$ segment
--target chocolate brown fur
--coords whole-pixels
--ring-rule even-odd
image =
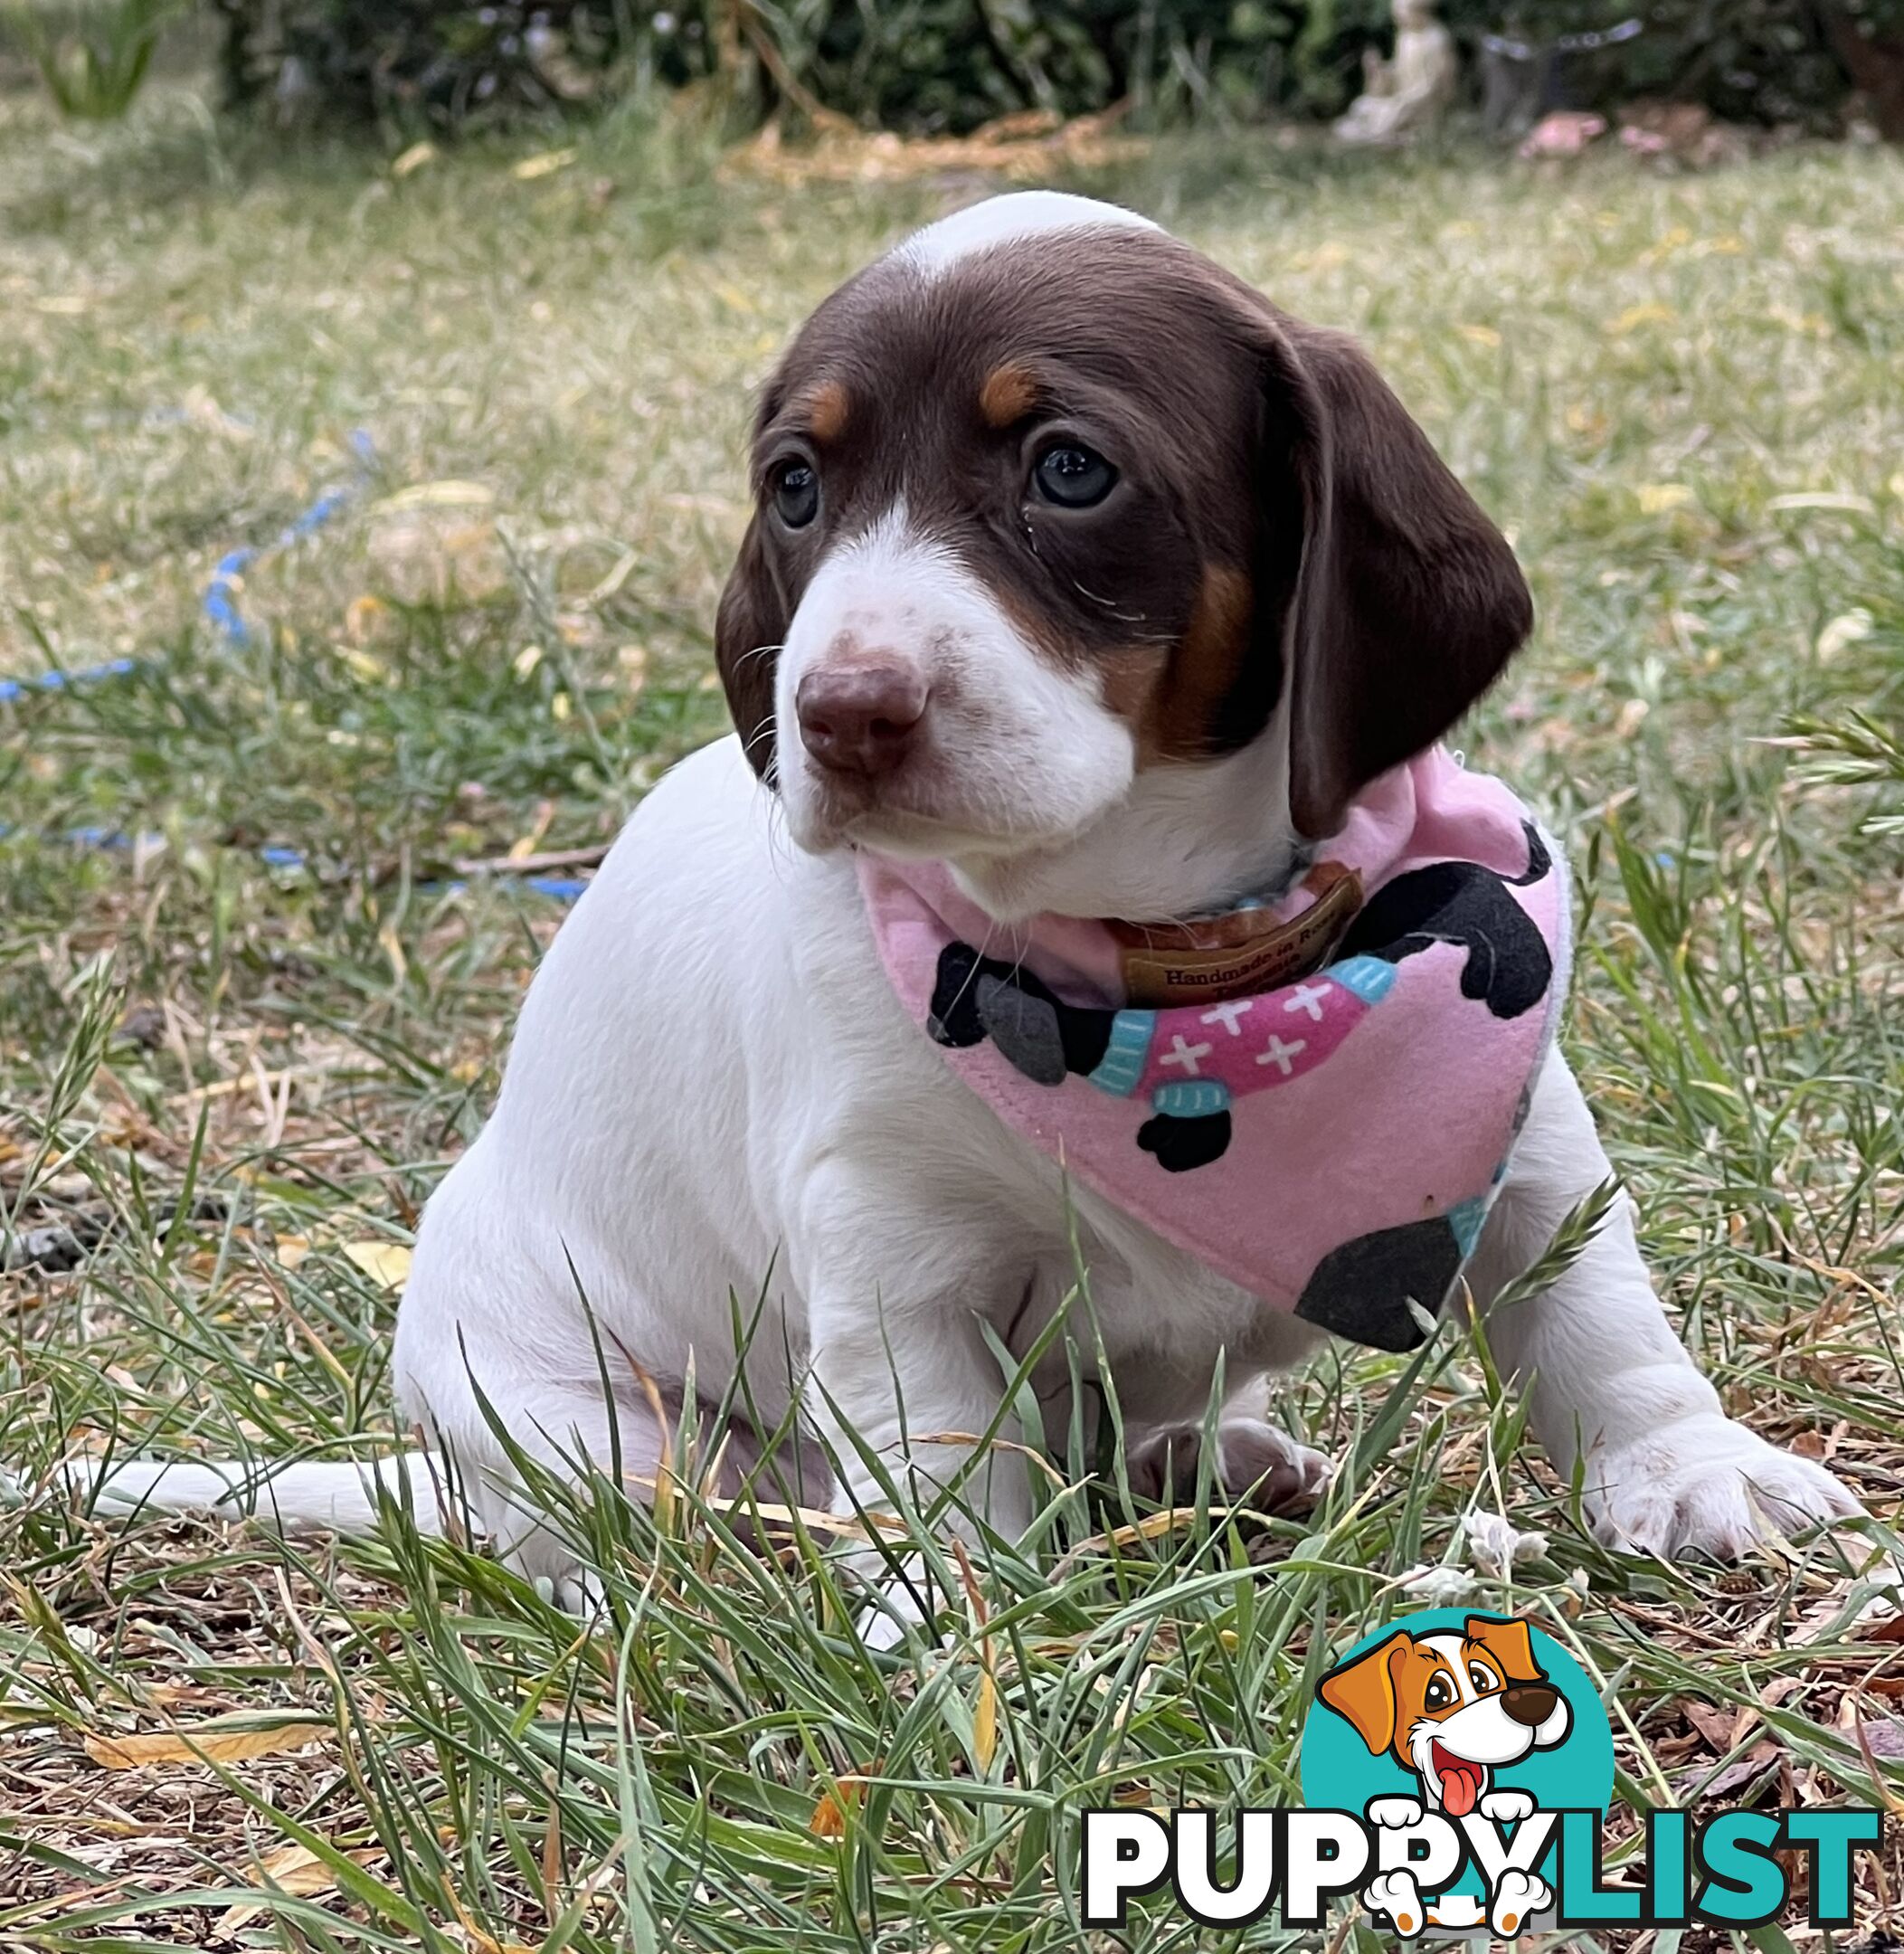
[[[720,608],[717,658],[749,758],[764,773],[771,756],[773,652],[822,554],[904,503],[912,525],[963,559],[1046,656],[1104,671],[1106,702],[1133,726],[1142,764],[1215,757],[1256,739],[1289,690],[1292,811],[1302,833],[1328,836],[1361,785],[1438,737],[1490,682],[1530,628],[1530,601],[1511,550],[1349,338],[1295,320],[1188,246],[1160,233],[1102,228],[1000,244],[933,279],[899,258],[882,260],[826,299],[796,337],[762,402],[753,446],[753,480],[762,498]],[[1058,433],[1075,437],[1116,466],[1119,482],[1098,507],[1075,512],[1038,500],[1028,484],[1035,456]],[[788,530],[771,507],[773,471],[795,458],[820,470],[821,511],[806,529]],[[816,387],[836,386],[853,405],[819,451],[810,422]]]

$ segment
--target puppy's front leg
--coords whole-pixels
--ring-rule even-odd
[[[943,1530],[972,1540],[976,1531],[961,1509],[1009,1541],[1027,1531],[1033,1516],[1025,1459],[1003,1448],[976,1459],[974,1442],[993,1424],[1003,1397],[1003,1377],[980,1329],[980,1312],[1002,1308],[1010,1282],[1001,1277],[997,1245],[982,1227],[963,1227],[943,1212],[925,1213],[855,1184],[816,1202],[825,1216],[796,1259],[807,1275],[810,1368],[805,1396],[808,1418],[828,1443],[851,1500],[872,1512],[890,1506],[882,1470],[922,1509],[956,1484],[958,1495],[943,1520]],[[885,1586],[887,1608],[907,1620],[920,1613],[916,1568]]]
[[[1624,1197],[1566,1274],[1545,1294],[1489,1315],[1486,1331],[1498,1361],[1530,1395],[1531,1423],[1550,1457],[1564,1474],[1584,1457],[1585,1498],[1596,1532],[1606,1543],[1668,1557],[1695,1550],[1729,1559],[1744,1551],[1768,1523],[1784,1532],[1861,1511],[1851,1494],[1823,1467],[1773,1447],[1723,1414],[1717,1394],[1677,1340],[1660,1305],[1637,1248],[1630,1204]],[[1483,1305],[1542,1252],[1564,1218],[1610,1171],[1578,1084],[1557,1048],[1546,1061],[1508,1177],[1477,1250],[1470,1279]]]

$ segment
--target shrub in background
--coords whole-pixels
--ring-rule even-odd
[[[683,0],[665,8],[616,0],[215,0],[226,22],[224,69],[231,98],[396,124],[440,128],[603,100],[640,85],[708,82],[725,90],[740,116],[757,119],[782,102],[834,111],[871,127],[954,134],[1027,108],[1080,115],[1127,100],[1141,119],[1336,114],[1355,90],[1364,45],[1388,42],[1388,0]],[[1599,106],[1644,92],[1700,100],[1729,118],[1830,126],[1852,86],[1847,57],[1904,42],[1903,0],[1444,0],[1442,14],[1471,56],[1490,30],[1537,43],[1638,16],[1645,31],[1615,49],[1558,64],[1554,81],[1569,106]]]
[[[677,86],[710,73],[715,64],[706,6],[689,0],[676,13],[629,6],[620,0],[504,0],[480,5],[467,0],[213,0],[224,24],[222,60],[226,100],[233,106],[268,107],[287,120],[312,117],[450,130],[608,98],[646,81]]]
[[[33,61],[60,112],[73,119],[107,120],[124,115],[143,84],[164,27],[182,12],[188,0],[108,0],[56,8],[15,0],[0,10],[0,24]]]

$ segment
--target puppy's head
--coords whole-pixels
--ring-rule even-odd
[[[748,758],[780,791],[794,839],[812,849],[848,841],[960,863],[982,888],[986,866],[1072,844],[1127,800],[1141,773],[1206,767],[1286,726],[1288,818],[1299,836],[1326,839],[1362,785],[1434,741],[1487,685],[1530,628],[1530,599],[1511,552],[1355,346],[1340,336],[1298,324],[1193,250],[1130,213],[1075,198],[1033,193],[998,198],[927,229],[835,292],[800,330],[763,394],[753,449],[755,509],[719,610],[717,659]]]
[[[1487,1788],[1493,1769],[1565,1741],[1572,1718],[1567,1700],[1539,1666],[1525,1622],[1470,1616],[1460,1632],[1413,1636],[1402,1631],[1324,1677],[1318,1688],[1322,1703],[1350,1722],[1373,1755],[1388,1752],[1422,1778],[1437,1801],[1459,1816],[1473,1808]]]

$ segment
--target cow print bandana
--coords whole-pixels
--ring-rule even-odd
[[[1435,747],[1373,783],[1296,885],[1276,898],[1192,924],[1159,926],[1044,916],[1007,929],[963,897],[944,868],[860,853],[858,873],[881,959],[901,1002],[962,1080],[1001,1118],[1103,1199],[1262,1301],[1357,1342],[1394,1352],[1414,1347],[1454,1286],[1500,1187],[1565,994],[1571,952],[1567,877],[1557,847],[1507,788]]]

